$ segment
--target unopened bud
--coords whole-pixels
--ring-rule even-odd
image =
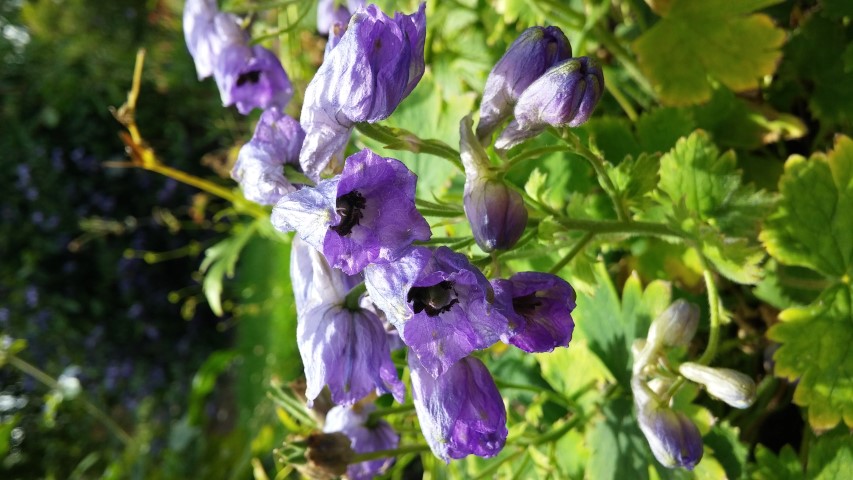
[[[697,426],[684,414],[665,407],[658,406],[651,403],[639,409],[638,415],[639,425],[656,459],[667,468],[681,467],[691,470],[696,466],[703,456],[703,445],[702,438]]]
[[[656,318],[649,329],[648,342],[652,344],[674,347],[687,346],[695,335],[699,321],[699,307],[680,298],[674,302],[662,313]]]
[[[679,372],[687,379],[704,386],[709,394],[735,408],[744,409],[752,405],[756,397],[756,386],[752,378],[740,372],[731,369],[710,367],[690,362],[686,362],[679,367]]]
[[[588,57],[579,57],[566,60],[552,67],[528,87],[521,95],[514,109],[515,120],[508,125],[495,142],[495,149],[507,150],[527,139],[536,136],[550,126],[561,127],[565,126],[576,127],[586,122],[594,110],[604,91],[604,79],[601,67],[596,61]]]

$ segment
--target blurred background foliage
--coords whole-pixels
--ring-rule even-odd
[[[151,173],[118,165],[127,159],[110,106],[119,107],[127,97],[137,48],[148,50],[136,122],[164,163],[233,188],[227,172],[238,148],[250,137],[253,121],[222,107],[213,81],[199,82],[183,41],[180,0],[7,0],[0,2],[0,250],[0,333],[27,342],[16,356],[61,383],[48,386],[18,368],[0,368],[0,477],[11,478],[259,478],[275,470],[272,449],[279,446],[288,421],[268,394],[270,384],[284,384],[301,376],[288,274],[289,250],[220,200]],[[456,145],[459,119],[475,109],[488,72],[520,31],[533,24],[556,24],[568,34],[576,55],[593,55],[604,64],[608,90],[594,119],[578,130],[615,164],[627,156],[666,151],[699,127],[722,149],[735,149],[746,182],[776,192],[785,157],[831,149],[834,133],[853,133],[853,12],[846,1],[752,1],[748,13],[759,8],[772,22],[743,34],[778,49],[778,55],[744,66],[750,77],[720,78],[713,66],[736,45],[712,45],[696,32],[692,41],[677,42],[677,28],[655,30],[662,38],[646,35],[655,24],[675,27],[689,15],[668,10],[676,1],[451,0],[428,3],[427,72],[419,86],[386,123]],[[726,421],[706,437],[720,468],[704,471],[711,478],[723,471],[729,478],[797,470],[801,441],[811,438],[800,409],[791,402],[794,386],[771,376],[773,344],[763,336],[781,309],[814,301],[823,285],[813,271],[769,262],[765,279],[754,290],[723,279],[722,293],[735,321],[725,325],[722,364],[762,380],[763,410],[732,414],[711,401],[706,406]],[[672,280],[676,295],[703,304],[700,270],[688,249],[641,237],[616,250],[595,241],[566,273],[581,293],[604,289],[614,298],[586,310],[613,313],[643,331],[657,305],[642,292],[663,293],[656,279]],[[302,91],[321,60],[324,40],[314,32],[314,3],[232,0],[219,3],[238,12],[271,5],[257,14],[254,34],[277,50],[298,91],[287,112],[298,116]],[[609,206],[588,166],[554,154],[538,165],[515,169],[511,178],[538,199],[581,216],[605,216]],[[490,369],[501,381],[556,388],[588,402],[578,380],[566,380],[561,370],[580,363],[591,381],[608,376],[581,333],[577,348],[537,360],[514,351],[491,350]],[[614,445],[628,463],[649,460],[625,397],[612,403],[588,436]],[[575,455],[559,455],[552,478],[583,477],[587,461],[593,473],[629,471],[590,449],[582,433],[572,432],[555,445]],[[224,282],[224,315],[217,318],[206,304],[199,269],[205,249],[221,244],[217,283],[240,254],[235,278]],[[511,419],[546,425],[566,415],[564,406],[526,391],[506,390]],[[452,166],[397,152],[420,175],[419,193],[453,196],[462,179],[448,180]],[[427,471],[436,478],[484,471],[488,463],[474,458],[445,469],[435,459],[406,456],[392,473],[397,479]],[[683,66],[646,55],[657,47],[699,54],[710,68],[697,77]],[[542,252],[519,256],[514,267],[547,270],[560,255]],[[712,32],[726,31],[725,1],[704,3]],[[385,11],[413,11],[417,1],[377,1]],[[684,94],[666,78],[681,75],[696,87]],[[520,478],[538,471],[535,458],[514,471]],[[90,405],[107,414],[118,434],[90,413]],[[643,306],[623,313],[618,292]],[[378,145],[358,136],[353,148]],[[459,235],[464,226],[446,225],[447,234]],[[747,469],[747,458],[758,459],[758,467]],[[604,271],[596,262],[603,258],[611,269]]]

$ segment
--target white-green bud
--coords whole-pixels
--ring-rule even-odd
[[[679,367],[679,372],[686,378],[705,387],[710,395],[736,408],[743,409],[747,408],[754,403],[756,396],[756,385],[752,378],[740,372],[731,369],[710,367],[690,362],[686,362]]]
[[[699,307],[680,298],[674,302],[654,320],[649,330],[648,342],[655,345],[671,347],[678,347],[687,346],[695,335],[699,321]]]

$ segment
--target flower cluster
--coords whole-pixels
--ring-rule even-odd
[[[271,221],[276,230],[297,233],[292,245],[291,276],[297,313],[297,342],[304,365],[309,406],[327,388],[336,407],[327,416],[326,431],[346,434],[357,453],[394,448],[399,439],[386,423],[368,419],[372,395],[389,393],[403,403],[406,389],[392,360],[392,348],[406,348],[411,380],[411,393],[421,428],[433,454],[445,461],[471,455],[494,457],[504,446],[507,435],[505,406],[494,380],[476,353],[501,341],[527,352],[547,352],[570,344],[574,325],[575,291],[565,280],[551,274],[530,271],[490,280],[464,255],[442,245],[434,249],[424,245],[431,237],[431,227],[415,206],[416,176],[401,162],[364,149],[344,158],[351,131],[358,122],[374,122],[387,118],[416,86],[424,72],[425,5],[413,14],[389,17],[375,6],[351,5],[355,13],[324,0],[318,15],[318,30],[329,34],[324,61],[307,87],[299,123],[281,113],[278,104],[263,112],[252,140],[244,146],[232,173],[248,199],[272,206]],[[476,136],[469,116],[461,122],[461,153],[466,175],[464,206],[477,242],[486,251],[512,248],[527,227],[527,211],[521,196],[493,172],[483,142],[491,142],[491,133],[514,115],[499,139],[512,137],[513,145],[552,125],[575,125],[587,120],[604,86],[600,68],[587,58],[571,58],[571,47],[560,29],[549,27],[526,30],[491,72],[486,89]],[[350,478],[369,478],[385,469],[392,461],[383,458],[349,466]],[[301,170],[303,183],[291,182],[286,169]],[[190,47],[198,63],[200,47]],[[552,98],[542,93],[548,89],[559,92]],[[201,45],[213,52],[213,42]]]
[[[669,369],[658,369],[659,365],[667,363],[666,349],[686,347],[695,335],[699,321],[699,307],[682,300],[676,300],[651,325],[646,339],[637,341],[634,350],[634,363],[631,384],[637,410],[640,428],[647,440],[654,455],[661,464],[669,468],[680,467],[692,470],[699,462],[703,455],[702,435],[695,423],[684,413],[673,409],[668,398],[674,379],[669,373]],[[683,377],[703,386],[715,397],[736,408],[747,408],[755,401],[755,383],[748,376],[730,369],[714,368],[691,362],[684,362],[677,369]]]

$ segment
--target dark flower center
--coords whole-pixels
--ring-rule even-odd
[[[512,299],[513,308],[518,315],[529,316],[533,314],[537,307],[538,307],[543,303],[536,297],[535,292],[524,296],[516,297]]]
[[[362,210],[366,207],[366,200],[360,192],[356,191],[352,191],[336,199],[336,211],[341,218],[340,224],[329,227],[341,236],[347,236],[356,225],[358,225],[363,216]]]
[[[239,75],[237,79],[236,84],[238,87],[243,85],[246,83],[250,83],[255,84],[260,80],[261,70],[254,70],[252,71],[246,72]]]
[[[407,301],[411,304],[415,314],[425,311],[429,317],[434,317],[451,309],[453,305],[458,303],[457,293],[453,287],[453,283],[449,281],[443,281],[435,285],[428,287],[412,287],[407,294]]]

